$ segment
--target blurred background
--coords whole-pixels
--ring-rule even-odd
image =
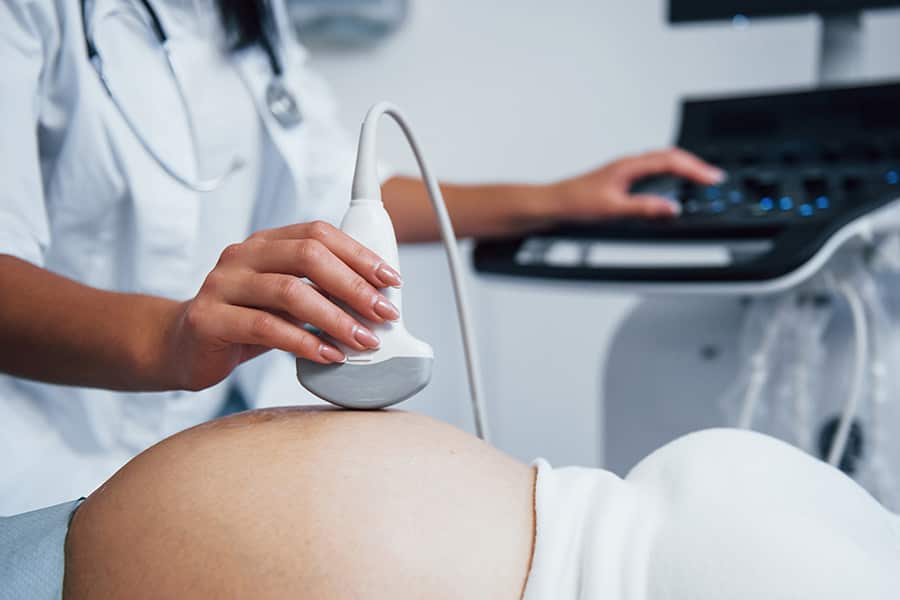
[[[370,103],[389,98],[408,111],[433,167],[442,179],[455,182],[548,181],[588,169],[619,156],[672,144],[676,136],[679,100],[686,96],[804,88],[816,83],[821,19],[807,16],[670,25],[665,0],[634,2],[495,0],[491,2],[413,0],[407,20],[395,34],[367,47],[315,46],[311,60],[335,88],[344,122],[354,132]],[[470,275],[495,444],[523,460],[541,455],[558,464],[605,465],[622,470],[629,461],[686,429],[726,423],[716,402],[730,374],[727,370],[709,369],[714,391],[704,398],[693,397],[691,390],[657,390],[670,400],[664,408],[640,395],[605,398],[610,369],[635,371],[628,377],[647,374],[649,346],[611,343],[640,299],[609,287]],[[472,430],[465,371],[443,250],[437,245],[405,247],[401,260],[407,284],[405,307],[410,329],[433,344],[438,359],[432,385],[405,406]],[[900,9],[866,12],[861,82],[900,79]],[[393,128],[385,128],[382,151],[386,161],[403,173],[415,174],[413,158]],[[719,351],[728,350],[738,327],[732,311],[711,309],[716,328],[724,336]],[[703,344],[685,347],[683,360],[700,362],[707,359]],[[679,332],[670,327],[659,334],[677,338]]]

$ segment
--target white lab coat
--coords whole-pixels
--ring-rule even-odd
[[[233,210],[229,203],[215,219],[202,215],[200,197],[169,178],[142,148],[104,92],[86,54],[78,0],[5,0],[0,6],[0,113],[3,123],[0,139],[0,253],[16,256],[96,288],[185,299],[195,295],[212,255],[257,229],[319,219],[337,222],[347,206],[353,147],[337,123],[335,107],[324,83],[305,66],[305,53],[287,28],[282,3],[274,2],[281,35],[287,87],[296,93],[305,119],[300,126],[286,131],[271,118],[263,98],[272,73],[265,53],[256,48],[217,58],[229,61],[244,84],[244,108],[255,105],[264,141],[262,155],[247,157],[258,162],[260,186],[256,197],[224,199],[245,205]],[[184,392],[137,394],[46,385],[0,375],[0,516],[86,495],[136,453],[166,436],[215,416],[222,406],[226,383],[196,394]],[[161,152],[182,168],[199,169],[183,121],[160,109],[141,123]],[[259,386],[266,368],[264,360],[248,365],[242,381],[248,397],[261,404],[291,403],[295,398],[264,398]],[[97,0],[95,13],[134,6],[130,0]],[[154,7],[169,19],[183,0],[155,0]],[[122,52],[134,52],[134,74],[144,78],[140,63],[148,47],[122,48]],[[225,93],[212,108],[227,114],[233,100]],[[192,57],[202,70],[202,53]]]

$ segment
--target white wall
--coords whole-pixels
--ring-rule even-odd
[[[346,125],[355,131],[369,103],[388,98],[405,107],[422,140],[433,168],[446,180],[473,182],[504,180],[546,181],[595,166],[619,155],[665,145],[673,139],[678,98],[685,94],[808,85],[814,79],[818,22],[813,17],[755,23],[749,30],[736,31],[723,24],[670,28],[664,21],[664,1],[540,0],[413,0],[413,18],[397,36],[368,52],[317,52],[313,61],[336,87]],[[600,459],[601,406],[599,374],[611,335],[635,299],[584,287],[478,279],[471,277],[497,445],[524,459],[542,455],[557,463],[597,464]],[[408,282],[405,305],[412,330],[434,344],[438,360],[433,384],[407,406],[470,428],[466,383],[448,279],[440,247],[418,247],[403,251],[402,266]],[[868,16],[865,78],[875,79],[900,76],[900,10]],[[412,158],[394,132],[383,136],[383,156],[406,172],[414,173]]]

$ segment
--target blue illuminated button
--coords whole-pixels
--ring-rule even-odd
[[[707,200],[713,201],[718,200],[720,196],[720,189],[717,187],[708,187],[705,192]]]
[[[689,199],[684,204],[684,209],[686,213],[690,214],[694,214],[699,211],[700,207],[697,201],[693,199]]]
[[[767,212],[774,208],[774,202],[772,198],[768,197],[763,197],[759,203],[759,207],[762,211]]]
[[[794,205],[793,201],[791,197],[786,196],[781,198],[779,202],[779,206],[782,211],[787,211],[792,210]]]
[[[816,200],[816,207],[823,210],[829,208],[830,202],[829,197],[822,195],[824,196],[819,196]]]
[[[885,180],[888,184],[893,185],[897,185],[900,181],[900,171],[894,170],[889,170],[885,175]]]
[[[731,190],[729,193],[729,198],[732,203],[737,204],[741,203],[743,199],[742,191],[738,190]]]
[[[715,200],[710,203],[709,207],[711,212],[716,213],[722,213],[725,209],[725,203],[720,200]]]
[[[814,209],[812,205],[808,204],[802,204],[798,210],[800,215],[807,217],[814,215]]]

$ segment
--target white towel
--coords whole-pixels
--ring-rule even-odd
[[[739,430],[711,430],[686,436],[649,455],[623,480],[606,471],[580,468],[555,469],[539,459],[535,501],[537,520],[535,550],[525,595],[526,600],[843,600],[850,598],[888,600],[900,599],[900,519],[883,508],[858,485],[838,471],[788,445],[763,435]]]

